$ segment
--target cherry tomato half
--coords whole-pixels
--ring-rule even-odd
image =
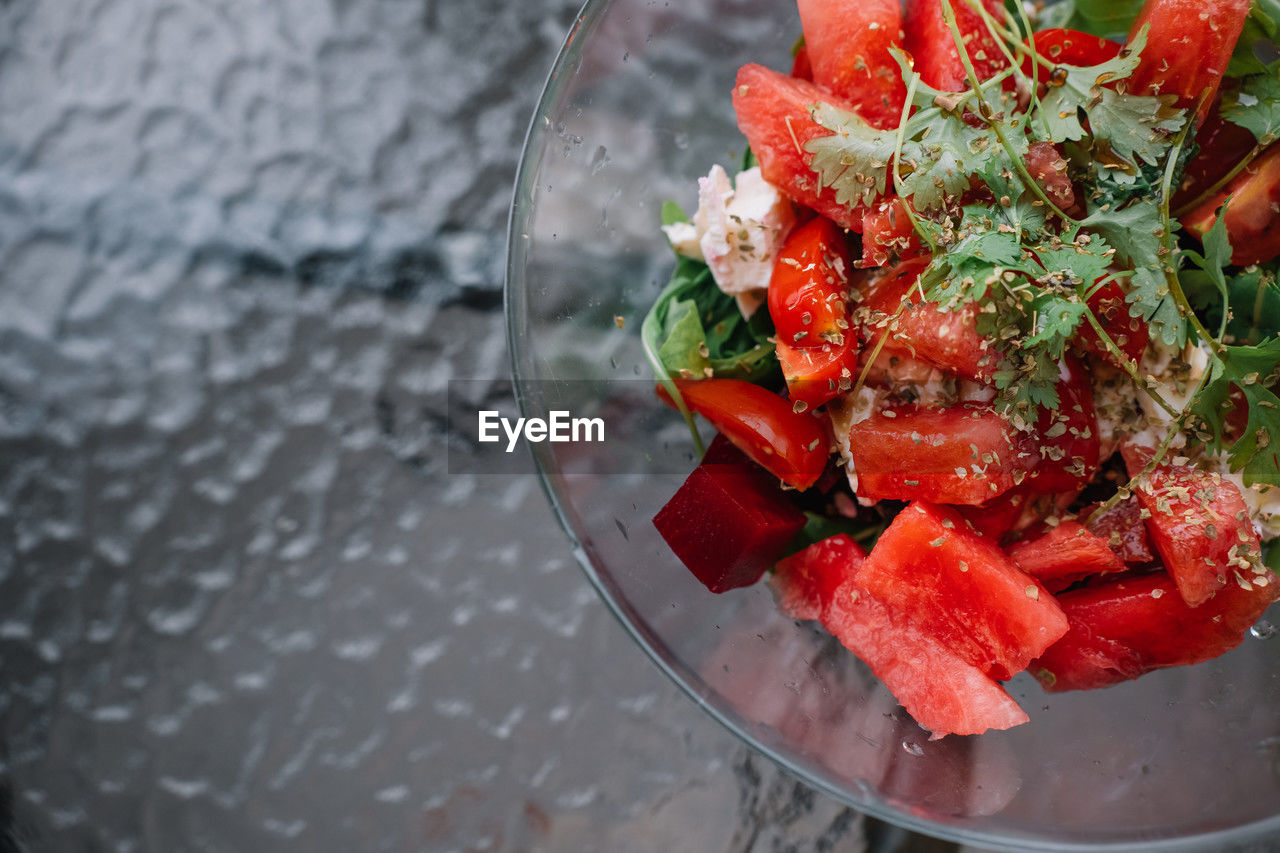
[[[788,237],[775,262],[768,290],[768,308],[780,341],[794,348],[820,347],[825,344],[840,344],[850,333],[847,302],[850,255],[842,230],[827,218],[819,217],[799,228]]]
[[[755,462],[788,485],[803,491],[813,485],[824,471],[829,454],[829,439],[820,422],[810,414],[794,412],[792,402],[766,389],[742,380],[726,379],[684,380],[673,380],[687,407],[706,418],[717,430]],[[659,397],[670,406],[671,400],[663,386],[658,386]]]

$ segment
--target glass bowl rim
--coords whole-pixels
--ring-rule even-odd
[[[764,756],[792,777],[855,810],[909,830],[953,842],[1020,853],[1151,853],[1155,851],[1204,851],[1280,835],[1280,813],[1265,820],[1179,838],[1093,843],[1064,841],[960,828],[918,817],[875,796],[857,797],[849,790],[817,778],[753,736],[707,698],[671,665],[645,636],[599,574],[564,507],[541,457],[529,447],[540,487],[547,498],[553,514],[570,543],[574,559],[611,614],[652,663],[696,705],[752,751]],[[531,181],[538,176],[552,105],[573,59],[580,34],[584,38],[615,0],[586,0],[574,19],[548,73],[527,128],[517,166],[508,220],[504,271],[503,302],[507,348],[514,396],[522,418],[537,415],[526,392],[525,349],[521,342],[519,321],[526,311],[524,226],[533,212]]]

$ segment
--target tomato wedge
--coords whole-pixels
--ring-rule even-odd
[[[688,408],[706,418],[717,430],[755,462],[788,485],[803,491],[813,485],[823,473],[829,454],[828,437],[822,426],[813,416],[796,412],[791,402],[764,388],[742,380],[730,379],[711,379],[697,380],[675,379],[674,383]],[[671,400],[664,387],[659,384],[658,392],[661,399],[671,405]]]
[[[796,230],[787,238],[775,262],[767,293],[768,308],[780,341],[789,346],[801,349],[816,348],[824,344],[841,343],[850,335],[847,308],[850,255],[842,230],[827,218],[818,217]]]
[[[1188,231],[1201,238],[1213,225],[1224,202],[1230,197],[1225,216],[1226,229],[1233,250],[1232,263],[1239,265],[1262,263],[1280,255],[1280,189],[1280,143],[1270,147],[1215,196],[1206,201],[1181,219]]]
[[[1149,26],[1146,48],[1141,53],[1139,65],[1123,85],[1129,92],[1140,95],[1171,94],[1177,96],[1176,106],[1180,108],[1198,107],[1197,126],[1203,123],[1208,114],[1251,7],[1251,0],[1147,0],[1130,28],[1129,39],[1131,43],[1144,26]]]

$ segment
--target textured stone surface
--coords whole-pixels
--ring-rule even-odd
[[[503,232],[518,148],[545,72],[576,11],[576,0],[509,3],[502,0],[10,0],[0,4],[0,672],[0,850],[810,850],[858,847],[859,818],[754,758],[665,681],[610,618],[582,577],[533,480],[486,481],[445,473],[446,383],[451,376],[498,378],[507,372],[500,304]]]

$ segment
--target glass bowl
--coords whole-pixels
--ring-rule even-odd
[[[669,551],[650,521],[695,464],[691,440],[679,417],[657,402],[639,340],[640,323],[675,262],[658,225],[660,205],[669,198],[693,208],[698,178],[714,163],[736,163],[745,144],[735,125],[729,94],[737,67],[751,61],[787,69],[799,25],[792,0],[591,0],[580,15],[552,71],[525,144],[512,212],[506,293],[509,337],[518,402],[525,417],[546,417],[555,409],[606,420],[604,443],[531,444],[542,483],[590,580],[629,632],[665,673],[729,730],[812,786],[864,812],[929,834],[988,847],[1034,850],[1202,850],[1280,832],[1280,642],[1252,638],[1223,658],[1199,666],[1161,671],[1107,690],[1047,695],[1025,674],[1007,685],[1032,720],[1010,731],[930,741],[863,665],[820,630],[780,615],[765,584],[720,595],[709,594]]]

